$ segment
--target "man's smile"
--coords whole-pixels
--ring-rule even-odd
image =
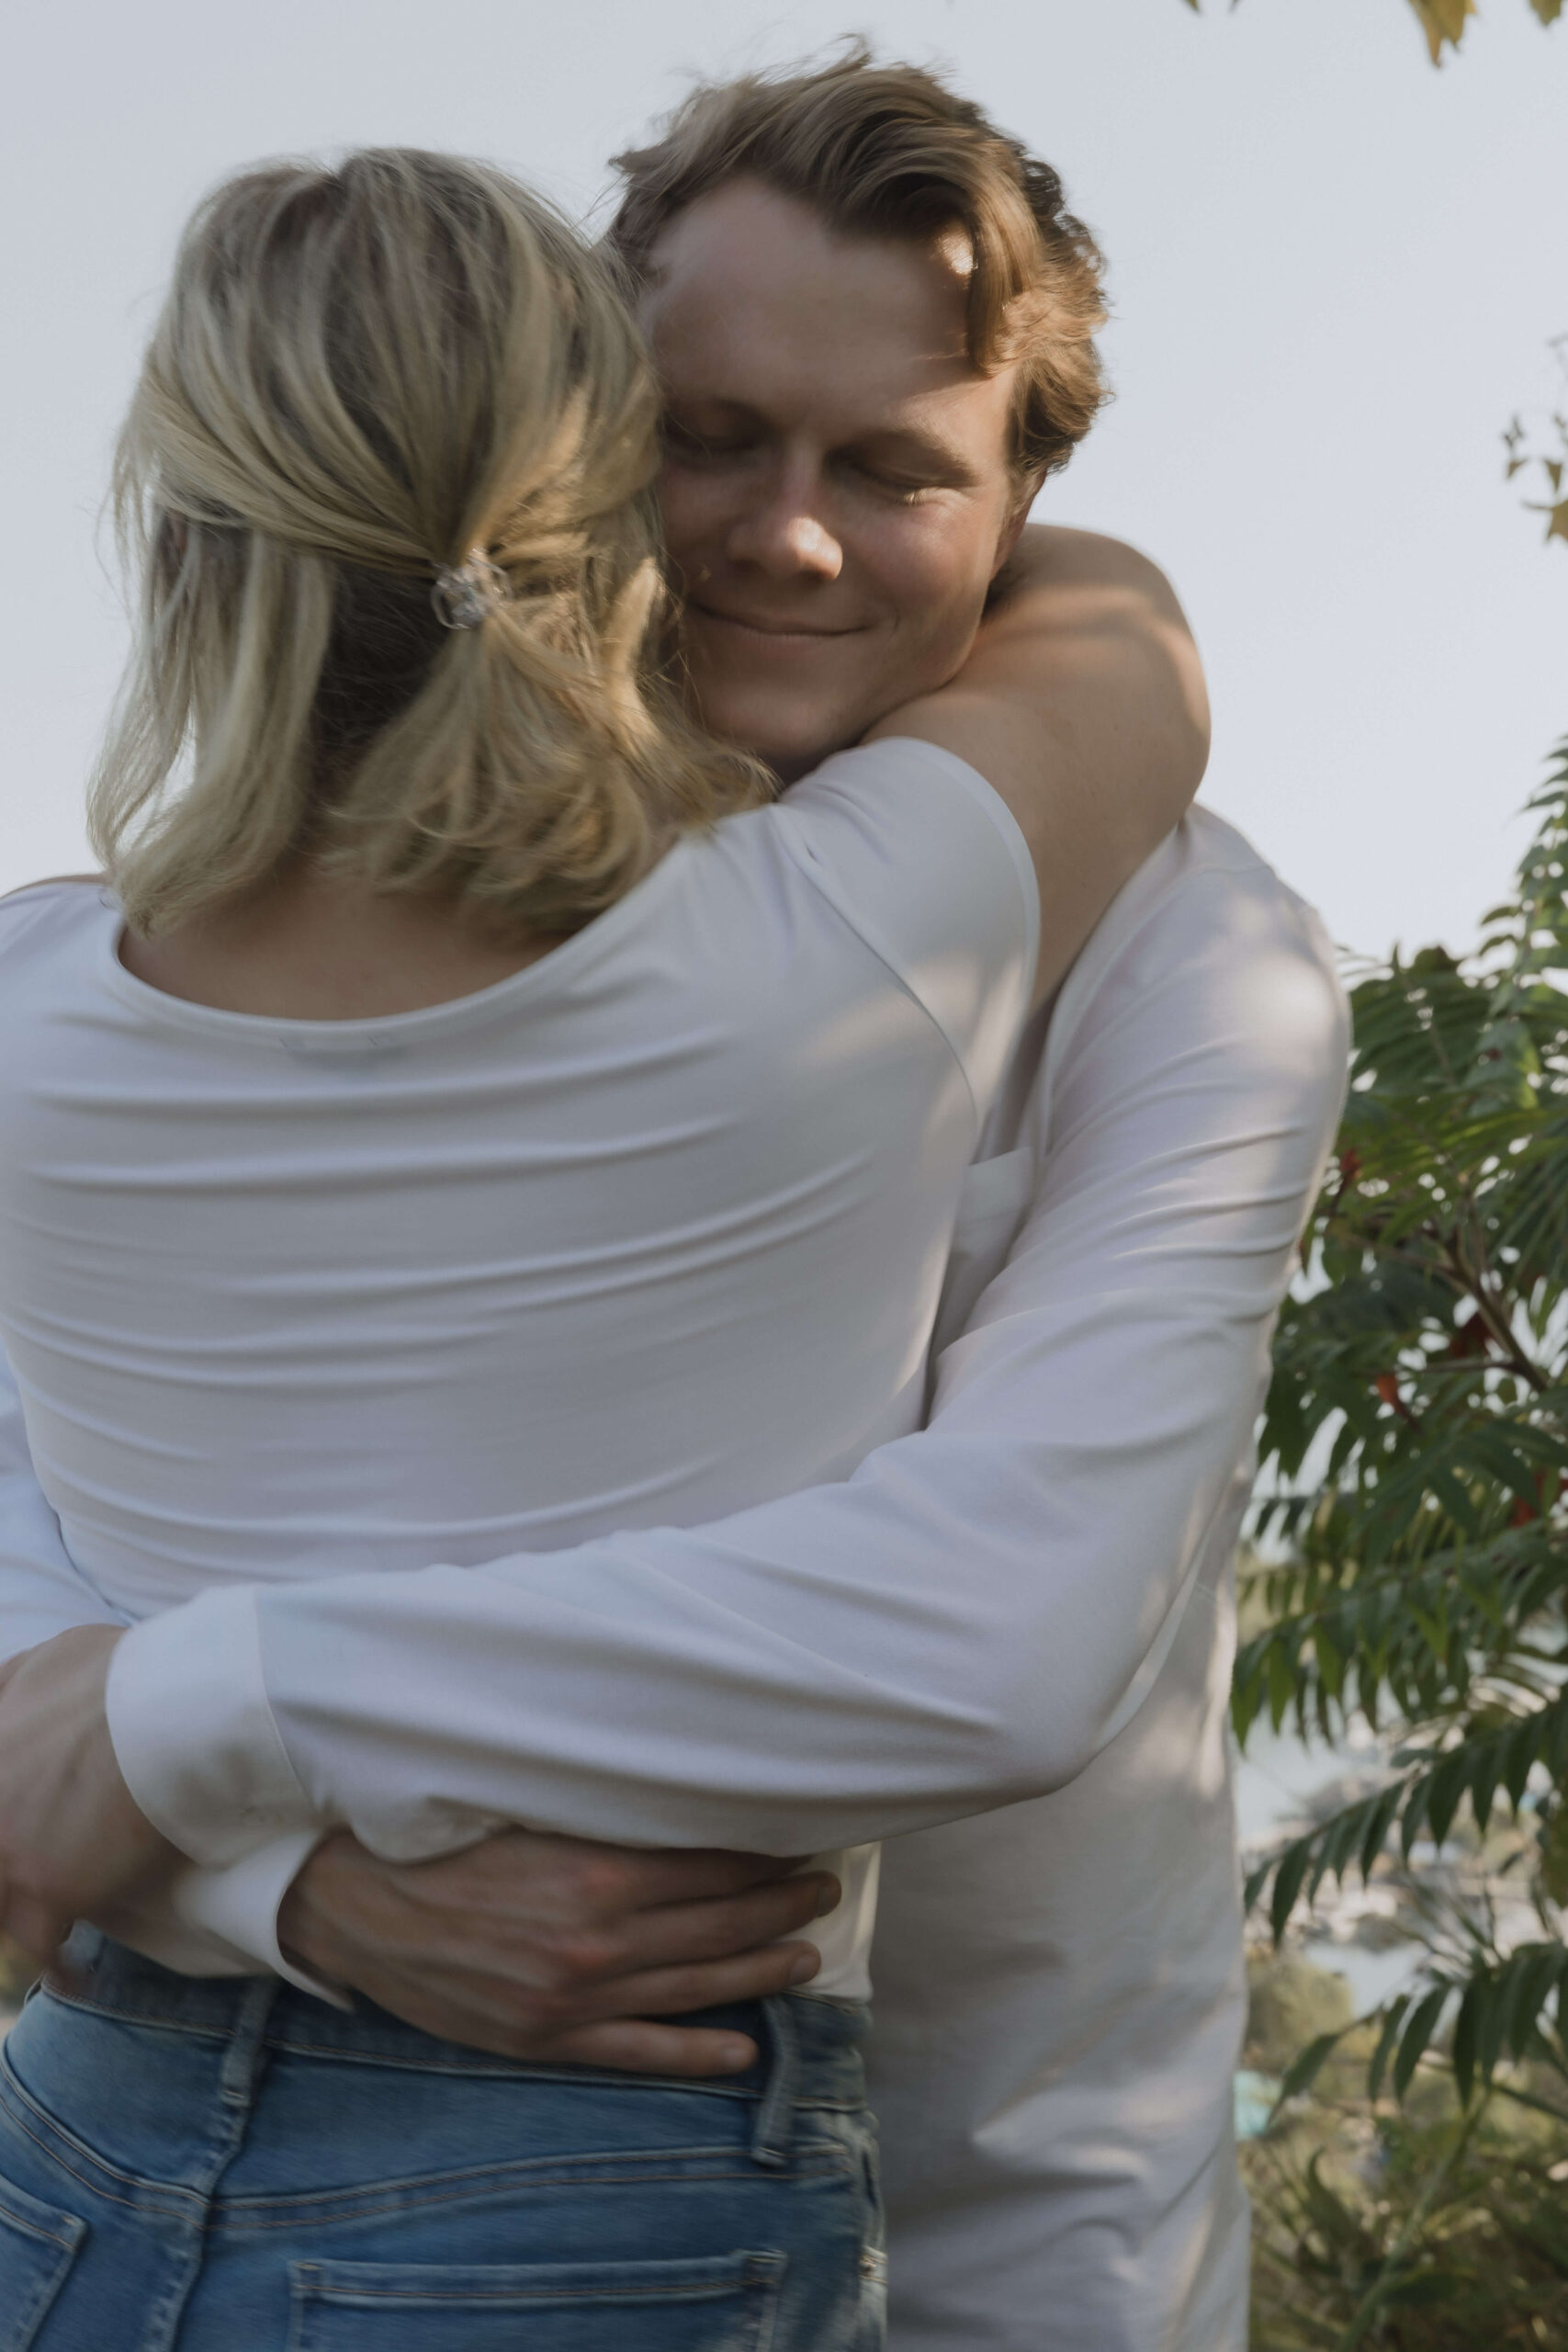
[[[865,624],[852,624],[839,628],[726,611],[707,603],[693,599],[688,607],[706,619],[743,633],[747,638],[771,642],[795,640],[817,642],[863,633]]]

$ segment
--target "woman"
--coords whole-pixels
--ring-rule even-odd
[[[37,887],[1,908],[0,1329],[23,1389],[35,1462],[82,1569],[131,1618],[263,1577],[486,1558],[631,1524],[706,1516],[841,1470],[913,1419],[958,1187],[1021,1019],[1173,809],[1152,786],[1114,863],[1073,888],[1053,872],[1049,940],[1028,842],[1049,839],[1050,786],[906,738],[840,756],[771,806],[759,771],[695,735],[657,678],[652,388],[628,321],[594,263],[534,197],[481,166],[397,152],[248,175],[218,192],[188,234],[121,450],[121,505],[146,527],[144,653],[94,798],[112,897],[80,883]],[[262,1979],[183,1978],[100,1939],[23,2015],[0,2087],[0,2319],[17,2347],[502,2345],[795,2347],[875,2341],[876,2218],[855,2049],[873,1908],[874,1856],[829,1857],[845,1888],[811,1993],[767,2006],[765,2066],[703,2089],[489,2058]]]

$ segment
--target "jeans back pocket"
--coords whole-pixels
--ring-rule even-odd
[[[528,2352],[761,2352],[768,2342],[787,2258],[780,2253],[739,2251],[725,2256],[666,2261],[486,2266],[305,2261],[290,2264],[292,2321],[288,2352],[513,2352],[525,2344]]]
[[[87,2226],[82,2219],[42,2202],[0,2177],[0,2352],[29,2352],[85,2235]]]

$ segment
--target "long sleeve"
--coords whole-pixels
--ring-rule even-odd
[[[111,1606],[70,1558],[56,1516],[41,1490],[30,1458],[20,1398],[4,1348],[0,1346],[0,1663],[70,1628],[96,1624],[126,1625],[128,1619]]]
[[[288,1964],[277,1949],[274,1922],[283,1894],[321,1835],[319,1826],[305,1823],[251,1850],[222,1870],[186,1870],[115,1925],[139,1949],[185,1973],[224,1973],[262,1962],[310,1990],[324,1990]],[[129,1620],[107,1601],[70,1557],[57,1517],[40,1488],[29,1451],[20,1398],[5,1351],[0,1347],[0,1663],[76,1626],[125,1625]]]
[[[1040,1178],[1010,1255],[941,1359],[928,1428],[872,1453],[853,1476],[696,1528],[645,1531],[488,1564],[212,1592],[133,1630],[118,1652],[108,1699],[116,1747],[137,1799],[188,1854],[215,1864],[319,1818],[344,1821],[387,1857],[427,1857],[508,1819],[591,1837],[796,1853],[856,1845],[1043,1792],[1072,1780],[1128,1716],[1171,1636],[1201,1542],[1251,1442],[1274,1318],[1338,1112],[1345,1075],[1345,1011],[1321,929],[1227,827],[1198,817],[1128,887],[1065,987],[1014,1151]]]

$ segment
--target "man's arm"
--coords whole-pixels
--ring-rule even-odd
[[[1042,900],[1037,1003],[1058,985],[1111,899],[1186,811],[1202,778],[1210,745],[1209,708],[1201,662],[1185,616],[1166,576],[1137,550],[1099,534],[1031,525],[1006,567],[966,662],[947,686],[894,711],[869,729],[869,738],[909,735],[939,744],[979,769],[1011,808],[1032,854]]]
[[[295,1895],[300,1939],[314,1927],[327,1950],[311,1976],[278,1950],[276,1924],[284,1898],[322,1835],[314,1823],[220,1870],[170,1870],[156,1840],[132,1905],[115,1912],[97,1905],[100,1923],[173,1969],[198,1973],[264,1962],[309,1989],[347,1980],[435,2031],[461,2027],[503,2052],[695,2077],[735,2070],[756,2056],[745,2036],[649,2022],[658,2016],[772,1995],[815,1966],[811,1949],[797,1940],[834,1886],[819,1874],[783,1877],[787,1865],[742,1855],[651,1856],[570,1839],[509,1835],[447,1863],[367,1879],[367,1857],[346,1838],[334,1838]],[[94,1632],[102,1630],[98,1679],[111,1642],[127,1623],[75,1566],[33,1468],[18,1390],[0,1348],[0,1928],[43,1958],[71,1925],[60,1894],[5,1867],[10,1841],[51,1856],[59,1842],[61,1800],[74,1787],[91,1798],[90,1851],[107,1844],[117,1868],[143,1826],[114,1802],[124,1791],[111,1754],[98,1766],[90,1749],[102,1730],[102,1706],[73,1686],[93,1680]],[[445,1962],[463,2007],[433,2011],[425,1960],[434,1927],[456,1910],[474,1927],[470,1940]],[[16,1815],[44,1778],[51,1783],[51,1836],[38,1840]],[[45,1775],[39,1747],[59,1737],[88,1746]],[[338,1897],[329,1934],[307,1905],[331,1888]]]
[[[264,1832],[321,1817],[345,1821],[377,1854],[417,1860],[509,1820],[589,1837],[788,1853],[855,1844],[1040,1793],[1075,1776],[1121,1719],[1250,1436],[1266,1372],[1269,1334],[1344,1088],[1344,1012],[1322,934],[1237,844],[1237,871],[1201,874],[1125,940],[1109,970],[1091,955],[1073,976],[1053,1023],[1054,1085],[1043,1184],[1010,1261],[944,1359],[929,1430],[878,1450],[853,1477],[696,1529],[624,1533],[557,1555],[208,1595],[130,1633],[117,1653],[109,1696],[117,1748],[139,1802],[187,1854],[221,1862]]]

